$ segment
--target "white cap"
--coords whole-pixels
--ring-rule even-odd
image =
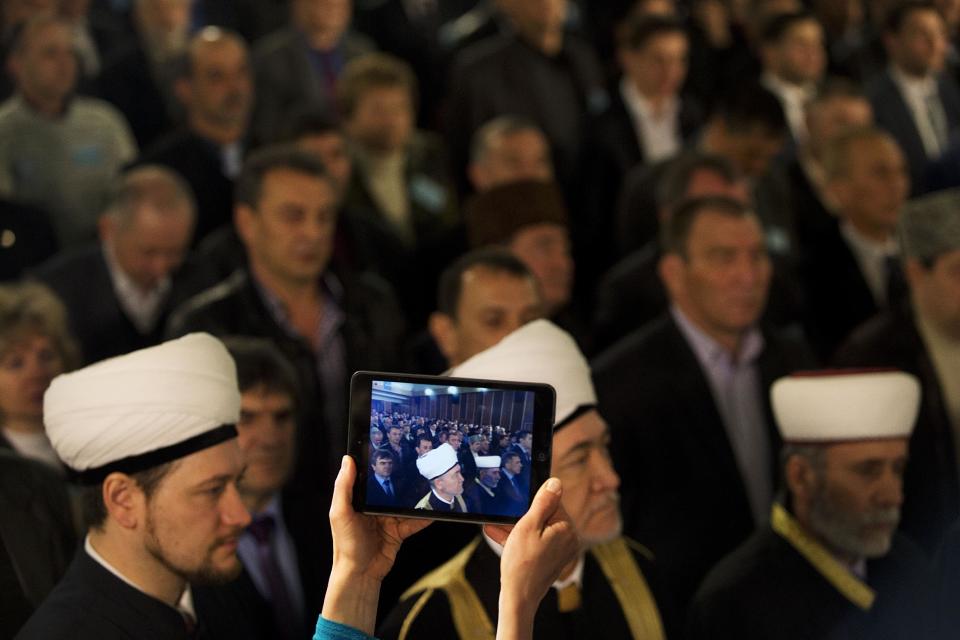
[[[54,379],[44,395],[44,420],[47,434],[58,456],[86,482],[98,482],[112,471],[135,472],[151,468],[219,443],[236,435],[235,425],[239,418],[240,400],[235,363],[221,341],[207,334],[197,333],[153,347],[109,359]]]
[[[474,356],[452,370],[451,376],[498,380],[543,383],[551,385],[556,391],[555,425],[561,426],[583,408],[596,406],[597,401],[591,378],[589,365],[570,335],[547,320],[536,320],[525,325],[507,336],[494,346]]]
[[[485,469],[500,468],[501,456],[478,456],[476,459],[478,469]]]
[[[452,446],[447,443],[446,442],[417,459],[416,464],[421,475],[429,481],[441,476],[458,464],[458,459],[455,451]]]
[[[795,375],[776,380],[771,389],[772,407],[784,441],[792,443],[817,443],[902,438],[907,438],[912,431],[919,407],[920,395],[920,384],[914,376],[900,371],[852,372],[829,371],[824,373]]]

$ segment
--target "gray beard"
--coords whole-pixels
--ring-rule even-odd
[[[876,509],[869,513],[859,516],[852,516],[837,509],[821,494],[814,499],[810,514],[810,523],[813,530],[834,549],[857,558],[875,558],[884,556],[889,552],[892,544],[892,534],[875,532],[865,538],[860,531],[866,525],[884,523],[898,524],[900,519],[900,509],[896,507]]]

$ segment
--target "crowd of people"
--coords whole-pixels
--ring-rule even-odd
[[[532,432],[500,426],[479,425],[452,420],[430,418],[394,411],[385,417],[382,411],[372,411],[371,418],[369,463],[372,471],[367,475],[366,505],[417,508],[489,515],[522,516],[529,504],[532,444]]]
[[[537,637],[948,637],[959,624],[951,600],[960,589],[960,4],[954,0],[5,0],[0,7],[0,637],[106,637],[155,619],[157,637],[308,637],[331,586],[362,565],[376,567],[362,621],[332,618],[386,637],[491,637],[508,604]],[[395,520],[364,518],[343,507],[350,374],[358,369],[552,383],[559,393],[551,472],[559,479],[522,543],[439,522],[417,534]],[[539,499],[529,493],[530,434],[462,418],[430,419],[415,412],[374,409],[365,492],[370,503],[516,515]],[[544,595],[504,565],[524,549],[552,568],[531,532],[572,528],[581,547]],[[205,332],[226,342],[240,396],[214,384],[210,400],[198,397],[213,381],[172,373],[202,353],[229,369],[216,346],[191,352],[174,339]],[[389,563],[341,553],[359,528],[390,526]],[[161,345],[160,370],[122,364]],[[901,372],[824,375],[817,385],[796,372],[833,369]],[[75,615],[128,602],[83,627]],[[174,393],[164,419],[147,391]],[[495,566],[520,580],[501,591]]]

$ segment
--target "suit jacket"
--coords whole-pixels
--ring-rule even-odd
[[[956,605],[956,594],[960,592],[960,521],[952,526],[944,539],[944,543],[934,565],[938,570],[937,588],[936,592],[937,598],[936,605],[938,610],[936,615],[939,625],[937,637],[946,640],[952,637],[960,626],[960,609]]]
[[[858,328],[836,354],[833,364],[843,367],[892,367],[918,376],[923,390],[920,409],[910,441],[909,459],[904,478],[904,504],[902,510],[901,530],[919,543],[930,556],[934,555],[946,530],[960,515],[960,492],[953,430],[937,373],[928,351],[917,329],[911,309],[905,304],[885,312]]]
[[[691,640],[767,640],[771,639],[884,640],[927,637],[933,618],[928,615],[931,577],[927,562],[918,549],[907,540],[897,535],[887,556],[867,562],[867,585],[875,591],[876,599],[869,611],[861,610],[838,591],[788,542],[768,526],[758,532],[712,570],[698,593],[690,612],[687,637]]]
[[[290,27],[278,31],[263,38],[254,49],[253,60],[257,92],[253,124],[254,132],[257,139],[264,142],[274,141],[289,118],[296,110],[311,106],[335,113],[334,96],[329,93],[311,59],[303,36],[296,28]],[[344,64],[361,55],[375,50],[375,45],[367,37],[349,30],[337,46],[337,52]]]
[[[183,617],[176,609],[132,587],[98,563],[81,548],[77,552],[65,576],[41,605],[16,637],[21,640],[187,640],[189,636]]]
[[[155,328],[147,334],[141,333],[124,311],[116,295],[101,245],[95,245],[59,255],[32,272],[33,277],[47,285],[57,294],[66,306],[72,333],[81,344],[84,363],[90,363],[157,344],[161,341],[163,329],[169,309],[165,302]]]
[[[520,487],[519,490],[501,469],[501,477],[496,490],[493,502],[494,502],[496,513],[510,515],[522,515],[526,510],[529,504],[529,497],[521,494],[523,487],[521,477],[517,475],[514,479]]]
[[[884,71],[869,84],[867,92],[873,107],[874,115],[877,125],[888,131],[899,143],[908,161],[913,195],[923,194],[926,190],[925,175],[928,159],[921,137],[908,106],[897,85],[888,71]],[[960,126],[960,89],[952,78],[946,74],[941,74],[937,79],[937,85],[949,131],[954,134]]]
[[[400,494],[400,485],[391,477],[390,481],[393,488],[393,495],[388,495],[373,473],[367,476],[366,494],[366,504],[373,506],[389,506],[393,507],[400,506],[399,498]]]
[[[68,567],[75,545],[75,535],[70,517],[71,511],[63,480],[44,465],[24,458],[12,451],[0,449],[0,588],[0,637],[12,637],[53,589]]]
[[[194,245],[198,244],[209,232],[233,221],[233,181],[223,173],[219,146],[184,129],[163,136],[141,155],[136,164],[158,163],[177,171],[189,184],[195,197],[197,208],[197,218],[193,241]]]
[[[478,128],[496,116],[511,114],[529,117],[542,128],[551,144],[558,181],[568,188],[578,180],[577,166],[583,143],[586,118],[601,111],[606,106],[606,97],[599,65],[592,52],[584,43],[572,36],[565,36],[563,47],[558,55],[550,58],[526,44],[518,35],[493,36],[464,49],[455,59],[452,71],[453,82],[449,112],[448,131],[454,162],[458,172],[466,167],[471,137]]]
[[[122,112],[129,124],[140,149],[148,149],[150,145],[173,127],[174,122],[168,110],[168,99],[162,93],[155,79],[154,69],[148,60],[146,52],[139,43],[134,43],[105,62],[102,70],[95,83],[95,91],[98,96],[111,103]]]
[[[297,370],[300,394],[301,420],[299,434],[300,443],[296,482],[298,486],[331,488],[342,457],[346,452],[346,414],[330,425],[323,409],[325,395],[318,375],[316,358],[310,345],[300,337],[291,335],[275,321],[247,271],[241,268],[226,280],[186,301],[172,313],[165,332],[170,337],[184,335],[193,331],[205,331],[217,336],[244,335],[269,338]],[[339,303],[346,317],[340,332],[344,342],[347,372],[363,369],[378,370],[399,370],[402,364],[399,359],[402,330],[402,315],[388,285],[375,276],[365,274],[342,278],[344,297]],[[344,381],[344,397],[336,399],[345,409],[347,404],[346,381]]]
[[[806,305],[803,316],[804,326],[808,339],[822,361],[827,361],[855,328],[881,311],[865,279],[855,256],[840,232],[839,224],[835,223],[830,232],[821,234],[815,248],[807,252],[800,267]]]
[[[625,534],[646,544],[656,556],[663,575],[670,577],[679,602],[685,605],[710,567],[749,536],[756,525],[734,453],[706,376],[692,350],[670,314],[666,314],[617,343],[592,363],[599,408],[611,428],[613,462],[622,479],[621,490]],[[767,393],[773,380],[809,365],[809,357],[802,344],[764,332],[765,347],[757,362],[770,446],[769,471],[776,485],[780,436],[775,427]]]
[[[618,86],[610,92],[610,104],[606,111],[591,122],[582,165],[585,177],[582,202],[577,206],[586,213],[575,220],[582,224],[573,237],[583,239],[579,246],[583,247],[577,263],[578,274],[585,268],[592,268],[598,275],[612,264],[615,255],[608,249],[616,244],[617,201],[626,175],[635,167],[644,165],[644,142],[622,97]],[[677,122],[683,142],[689,141],[702,121],[700,111],[690,99],[681,98]]]
[[[298,621],[302,632],[301,637],[309,637],[321,609],[327,581],[332,563],[332,541],[327,520],[328,505],[321,502],[316,494],[286,489],[281,502],[284,523],[295,547],[304,601],[303,619]],[[244,569],[239,577],[224,586],[192,586],[198,621],[208,637],[259,640],[270,640],[278,637],[278,628],[269,602],[259,592],[248,571]]]

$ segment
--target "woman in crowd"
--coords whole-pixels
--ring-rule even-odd
[[[59,300],[44,286],[33,283],[0,286],[0,448],[11,449],[22,456],[40,461],[60,471],[62,466],[45,434],[43,420],[43,394],[54,377],[75,367],[79,361],[78,350],[68,331],[66,312]]]

